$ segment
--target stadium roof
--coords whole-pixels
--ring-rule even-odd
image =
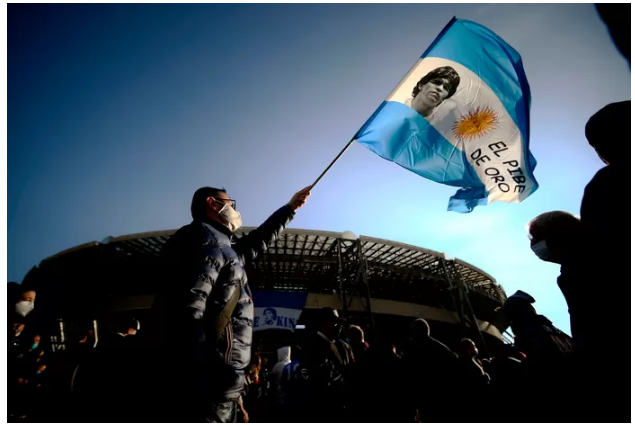
[[[333,270],[337,270],[339,261],[354,258],[361,253],[367,263],[368,277],[374,297],[395,298],[394,288],[404,288],[403,296],[412,300],[423,297],[430,298],[423,293],[415,294],[421,286],[420,281],[437,282],[439,291],[450,280],[454,283],[464,283],[470,289],[502,304],[507,296],[492,276],[472,265],[457,259],[448,259],[444,253],[397,242],[364,236],[357,237],[349,233],[293,229],[287,229],[278,240],[271,245],[265,255],[257,261],[253,272],[260,275],[259,281],[267,280],[266,289],[275,290],[299,291],[314,290],[317,280],[323,287],[319,292],[332,292],[336,285],[326,277],[333,277]],[[143,255],[158,256],[163,246],[175,230],[148,232],[117,237],[110,237],[101,242],[91,242],[61,252],[43,261],[45,263],[61,256],[92,247],[108,247],[117,251],[120,255],[135,256]],[[255,228],[246,227],[237,232],[239,238]]]

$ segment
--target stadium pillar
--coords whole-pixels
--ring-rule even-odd
[[[344,318],[348,318],[348,310],[346,296],[344,289],[344,278],[343,273],[342,254],[342,250],[341,246],[342,242],[340,238],[337,238],[336,245],[337,243],[338,268],[338,281],[339,299]]]
[[[374,317],[371,304],[370,289],[368,278],[368,267],[367,262],[363,253],[362,245],[360,242],[358,245],[358,251],[361,275],[363,282],[364,289],[366,301],[366,308],[368,316],[368,324],[372,334],[370,339],[374,342],[376,342],[376,331]]]
[[[461,301],[457,302],[456,290],[461,288],[456,288],[451,278],[448,268],[446,264],[447,260],[440,260],[443,269],[447,280],[449,285],[450,294],[452,299],[454,310],[459,317],[459,321],[461,329],[461,333],[463,333],[465,328],[465,319],[463,313],[462,305]]]

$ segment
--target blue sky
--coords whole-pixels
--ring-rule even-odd
[[[584,138],[584,125],[589,116],[609,102],[630,99],[630,73],[626,61],[618,54],[592,5],[201,5],[47,5],[9,4],[8,9],[8,280],[21,281],[26,272],[39,261],[64,249],[106,236],[175,228],[189,222],[189,204],[193,191],[204,185],[225,186],[237,203],[247,225],[257,225],[298,190],[312,182],[385,98],[452,16],[476,21],[493,30],[521,53],[532,90],[531,149],[539,164],[534,174],[542,187],[522,204],[494,204],[464,215],[444,211],[455,189],[428,181],[378,157],[355,144],[317,186],[307,206],[299,212],[291,227],[352,232],[427,247],[470,262],[494,276],[509,294],[521,288],[535,296],[538,310],[568,332],[568,312],[555,282],[559,267],[539,261],[530,250],[524,225],[541,212],[557,209],[578,213],[584,187],[602,164]]]

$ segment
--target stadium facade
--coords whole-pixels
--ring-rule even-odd
[[[362,325],[367,331],[368,339],[396,342],[407,335],[408,324],[414,317],[423,317],[431,323],[434,336],[451,344],[463,337],[471,337],[481,345],[497,345],[507,339],[489,321],[506,298],[504,290],[489,274],[461,260],[448,258],[442,253],[406,244],[353,234],[322,231],[287,229],[265,254],[248,266],[249,283],[253,291],[284,292],[302,292],[307,294],[306,304],[297,324],[309,323],[317,308],[334,307],[352,323]],[[38,308],[57,318],[59,323],[97,322],[108,316],[133,314],[143,323],[152,304],[161,272],[159,255],[162,247],[175,231],[171,230],[107,238],[100,242],[91,242],[61,252],[44,260],[27,274],[25,282],[38,288]],[[292,343],[292,332],[272,331],[258,333],[265,346],[271,347]],[[239,237],[254,228],[244,228],[238,233]]]

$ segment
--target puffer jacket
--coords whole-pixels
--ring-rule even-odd
[[[252,261],[272,244],[295,215],[293,209],[287,205],[278,210],[259,227],[240,239],[235,239],[229,230],[221,224],[211,220],[206,222],[195,221],[181,228],[170,238],[162,253],[165,270],[164,285],[153,306],[154,315],[162,334],[162,350],[168,351],[172,363],[179,363],[177,374],[188,376],[190,380],[183,384],[199,393],[203,392],[208,400],[221,401],[240,397],[243,390],[244,378],[243,370],[250,364],[254,311],[254,306],[245,270],[245,264]],[[217,341],[210,337],[214,320],[237,289],[241,293],[223,337]]]

